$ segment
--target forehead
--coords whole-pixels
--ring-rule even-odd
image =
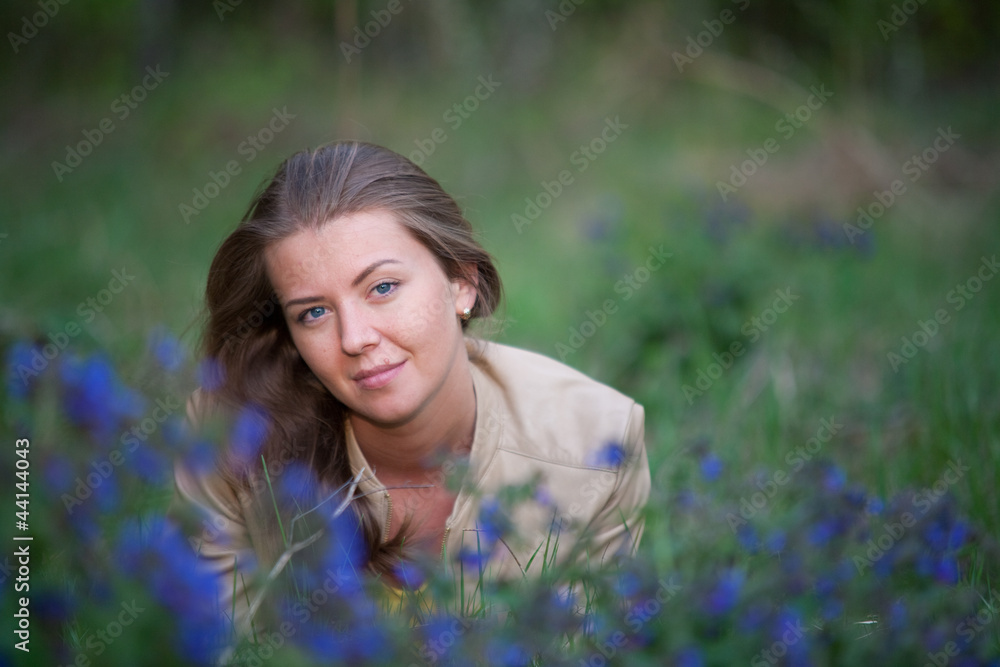
[[[397,260],[405,265],[422,267],[429,262],[436,265],[436,260],[430,252],[392,213],[385,211],[368,211],[341,217],[314,228],[304,229],[269,246],[264,253],[268,275],[275,289],[285,298],[290,298],[288,291],[322,282],[348,286],[366,268],[374,262],[387,259]]]

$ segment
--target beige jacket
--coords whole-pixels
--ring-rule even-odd
[[[486,578],[510,579],[538,575],[548,543],[550,564],[563,565],[577,546],[576,559],[598,565],[616,554],[631,554],[642,534],[641,512],[650,492],[650,477],[644,441],[644,411],[635,401],[569,367],[541,355],[500,344],[468,340],[477,407],[476,430],[465,477],[446,525],[445,542],[446,566],[457,572],[460,553],[475,554],[489,541],[480,520],[480,504],[505,488],[538,479],[538,490],[530,500],[518,503],[508,515],[510,531],[479,560]],[[277,558],[272,522],[255,518],[268,508],[212,475],[195,475],[179,466],[175,475],[178,500],[198,506],[207,516],[199,546],[203,559],[218,574],[224,610],[235,606],[238,629],[247,631],[247,599],[253,599],[253,572],[244,571],[253,562],[266,574]],[[387,531],[391,499],[376,477],[370,476],[358,486],[360,492],[371,492],[382,511]],[[370,470],[349,428],[347,436],[351,466],[355,472]],[[481,574],[466,558],[461,572],[474,583]],[[619,445],[620,464],[606,454],[609,445]]]

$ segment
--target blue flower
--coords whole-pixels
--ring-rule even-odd
[[[501,667],[524,667],[533,663],[530,655],[523,647],[516,643],[506,643],[499,639],[495,639],[490,641],[487,651],[489,664]]]
[[[214,359],[210,358],[205,358],[199,364],[197,368],[196,374],[198,382],[204,391],[211,392],[216,390],[221,387],[225,379],[225,373],[221,363]]]
[[[716,616],[724,615],[736,605],[745,580],[745,573],[737,569],[730,569],[722,574],[713,590],[709,593],[706,603],[709,613]]]
[[[149,338],[149,347],[158,363],[169,372],[175,372],[182,366],[187,355],[187,351],[177,338],[165,328],[161,326],[151,332]]]
[[[627,455],[625,448],[619,443],[614,442],[610,442],[589,457],[589,464],[596,466],[614,468],[620,467],[626,461]]]
[[[678,652],[675,659],[675,664],[679,667],[703,667],[705,662],[700,650],[696,647],[686,647]]]
[[[509,522],[502,508],[497,500],[492,498],[482,500],[480,507],[479,516],[477,520],[477,527],[480,536],[487,544],[492,545],[501,538],[507,531]]]
[[[708,481],[714,481],[721,475],[724,466],[722,462],[714,453],[707,453],[700,459],[700,467],[702,476]]]
[[[13,399],[23,399],[27,397],[32,382],[38,375],[40,371],[33,365],[36,356],[45,361],[37,347],[25,342],[17,342],[7,350],[5,363],[6,369],[6,387],[7,395]]]
[[[841,490],[844,486],[846,481],[846,474],[839,466],[832,464],[824,465],[823,476],[823,486],[827,491],[834,492]]]
[[[141,395],[121,383],[108,359],[99,353],[86,359],[66,358],[60,367],[60,377],[63,383],[63,407],[71,422],[88,429],[98,441],[108,443],[112,440],[123,421],[140,417],[145,409],[145,401]]]
[[[632,596],[638,593],[642,583],[638,576],[630,572],[622,572],[616,578],[614,588],[616,593],[621,596],[627,598]]]
[[[414,563],[407,561],[400,561],[393,567],[393,573],[394,577],[404,588],[414,590],[418,589],[425,583],[425,576],[421,569]]]
[[[949,557],[944,557],[938,561],[934,570],[934,576],[936,580],[949,586],[957,584],[960,578],[960,569],[956,559]]]
[[[214,469],[216,456],[214,444],[206,440],[196,440],[186,448],[182,455],[183,464],[186,468],[194,473],[207,473]]]
[[[153,484],[159,484],[165,481],[170,475],[171,464],[164,455],[148,446],[140,446],[126,458],[126,463],[133,472],[144,481]]]
[[[809,534],[809,542],[815,546],[822,546],[828,543],[832,537],[836,535],[837,531],[837,525],[834,519],[827,518],[820,521],[810,527]]]
[[[736,535],[739,542],[742,547],[751,553],[756,553],[760,547],[760,541],[753,527],[748,524],[744,524],[739,526],[736,531]]]
[[[232,427],[230,437],[232,452],[237,459],[246,463],[258,459],[269,430],[269,419],[263,408],[255,405],[246,405],[240,410]]]
[[[786,535],[783,531],[775,530],[769,534],[765,542],[765,548],[772,553],[777,553],[784,550],[787,540]]]
[[[178,636],[181,653],[186,660],[196,665],[209,665],[213,663],[223,642],[228,636],[223,616],[218,608],[217,582],[212,574],[204,568],[179,531],[161,516],[143,523],[135,521],[127,523],[119,536],[115,548],[115,561],[139,583],[145,585],[154,598],[171,613],[169,617],[176,620],[175,632]]]

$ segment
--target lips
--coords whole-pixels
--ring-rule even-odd
[[[369,369],[361,371],[354,375],[352,379],[360,388],[369,390],[374,389],[378,389],[387,385],[400,373],[406,360],[393,364],[385,364]]]

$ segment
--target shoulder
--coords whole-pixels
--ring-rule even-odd
[[[611,387],[549,357],[530,351],[492,342],[472,341],[470,345],[470,359],[488,386],[487,409],[494,413],[484,417],[498,419],[503,434],[499,446],[502,450],[551,462],[580,467],[604,467],[600,453],[610,445],[617,445],[631,451],[642,446],[644,411],[634,400]]]

